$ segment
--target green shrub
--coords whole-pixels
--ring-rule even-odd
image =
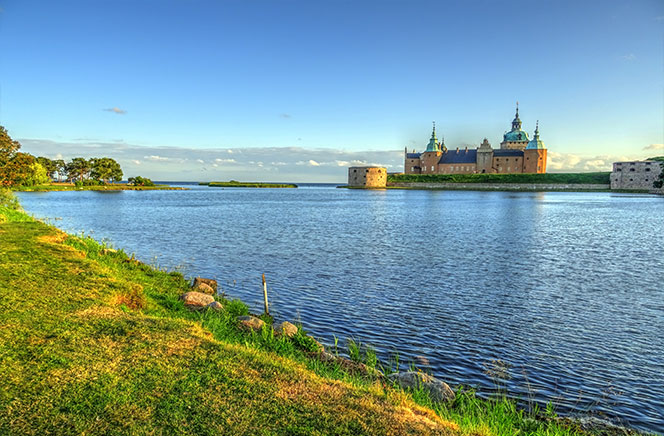
[[[101,180],[86,179],[84,180],[78,180],[74,183],[76,187],[95,186],[102,186],[106,184]]]
[[[135,176],[137,177],[132,177],[128,179],[128,183],[131,185],[136,186],[155,186],[154,182],[147,178],[146,178],[139,176]]]
[[[0,189],[0,207],[4,207],[11,210],[20,210],[21,208],[17,198],[13,194],[10,190],[6,189]]]

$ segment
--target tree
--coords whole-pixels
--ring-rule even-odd
[[[103,157],[105,158],[95,158],[91,159],[90,164],[91,169],[90,176],[94,180],[107,182],[109,181],[119,181],[122,179],[123,173],[118,162],[111,158]]]
[[[9,186],[18,185],[33,185],[35,181],[35,173],[38,172],[45,175],[45,170],[36,161],[32,155],[25,153],[17,152],[3,167],[2,183]]]
[[[19,142],[12,139],[4,127],[0,125],[0,167],[6,164],[17,153],[21,146]]]
[[[54,179],[54,175],[57,171],[57,167],[56,162],[48,158],[39,156],[41,157],[36,158],[37,162],[42,166],[43,166],[46,171],[47,175],[50,179]]]
[[[9,186],[14,184],[15,177],[15,173],[17,170],[15,163],[11,165],[11,162],[16,156],[21,146],[19,142],[12,139],[9,135],[4,127],[0,125],[0,185]]]
[[[73,179],[83,180],[84,178],[88,178],[91,168],[90,162],[82,157],[78,157],[73,159],[67,164],[66,169],[70,179],[75,180]]]
[[[67,166],[64,160],[60,159],[54,161],[58,175],[58,182],[61,182],[62,178],[67,176]]]

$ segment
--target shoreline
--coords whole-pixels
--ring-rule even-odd
[[[12,187],[12,191],[17,192],[44,192],[75,191],[132,191],[155,190],[187,190],[190,188],[176,187],[172,187],[168,185],[144,186],[136,186],[124,184],[93,185],[87,186],[82,186],[78,187],[73,184],[51,184],[47,185],[25,186]]]
[[[125,255],[122,250],[110,250],[103,245],[91,239],[69,235],[52,226],[47,225],[35,220],[22,212],[15,212],[13,219],[6,220],[5,224],[12,222],[17,219],[21,219],[23,223],[32,223],[43,230],[48,229],[58,235],[55,243],[68,247],[77,253],[82,253],[92,262],[100,262],[106,267],[116,272],[110,275],[113,277],[126,270],[130,273],[131,282],[145,289],[147,298],[157,301],[170,301],[169,305],[180,304],[173,301],[172,295],[166,300],[162,300],[170,294],[165,294],[162,289],[150,291],[142,280],[147,280],[143,277],[153,276],[162,278],[171,281],[175,280],[179,286],[178,292],[189,290],[189,285],[185,281],[181,274],[161,271]],[[187,319],[197,319],[203,329],[212,327],[216,321],[215,314],[206,312],[204,318],[196,317],[191,314],[182,313],[182,308],[177,306],[176,314]],[[417,403],[431,408],[441,415],[440,405],[436,405],[425,395],[420,391],[414,391],[411,396]],[[320,363],[317,359],[312,359],[310,355],[296,353],[300,361],[304,361],[306,365],[321,372]],[[353,375],[347,374],[341,376],[341,380],[349,380],[355,383],[364,383],[368,381]],[[579,432],[571,432],[565,434],[595,434],[591,432],[580,431],[572,422],[566,424],[566,429],[570,426]],[[239,337],[233,336],[240,344],[247,341],[247,336],[242,333]],[[556,422],[561,418],[546,417],[541,426],[548,422]],[[487,405],[494,403],[494,400],[475,400]],[[168,314],[168,307],[164,306],[160,309],[151,309],[151,312],[165,310]],[[7,212],[0,207],[0,216],[8,216]],[[321,370],[323,374],[329,377],[328,369]],[[223,300],[225,306],[229,305],[228,300]],[[267,345],[259,341],[258,345],[262,346]],[[364,348],[365,358],[369,355]],[[473,392],[470,398],[477,398]],[[339,380],[338,373],[333,379]],[[251,335],[250,340],[258,339]],[[216,335],[214,328],[211,334]],[[333,373],[337,373],[340,369],[336,369]],[[394,387],[387,387],[388,391]],[[616,434],[625,434],[619,433],[616,429]],[[449,417],[444,415],[445,420]],[[232,334],[237,335],[237,331]],[[449,409],[444,412],[449,413]]]

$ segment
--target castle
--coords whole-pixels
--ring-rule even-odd
[[[437,141],[434,122],[432,134],[425,151],[421,153],[405,151],[404,172],[408,174],[462,174],[485,173],[546,173],[546,165],[547,151],[539,136],[539,128],[537,123],[533,139],[529,140],[527,133],[521,129],[522,123],[519,117],[519,111],[517,102],[516,112],[511,131],[505,133],[499,149],[493,149],[485,137],[478,149],[448,150],[445,144]]]

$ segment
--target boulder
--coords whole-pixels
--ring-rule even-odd
[[[198,292],[204,293],[209,295],[213,295],[217,292],[210,286],[202,282],[198,282],[192,289]]]
[[[260,331],[264,325],[264,321],[256,317],[252,316],[240,316],[236,319],[240,322],[239,327],[244,330],[255,331]]]
[[[217,292],[218,286],[217,281],[213,279],[209,279],[200,277],[195,277],[194,280],[192,287],[196,288],[199,283],[201,283],[205,284],[213,289],[215,294]]]
[[[222,311],[223,309],[223,305],[217,301],[213,301],[207,305],[207,308],[217,311]]]
[[[109,248],[105,248],[101,250],[100,249],[100,254],[103,255],[111,255],[117,253],[117,250]]]
[[[201,310],[205,308],[214,301],[214,298],[210,295],[199,292],[191,291],[182,295],[181,298],[184,302],[185,307],[194,310]]]
[[[402,372],[389,375],[388,377],[391,381],[395,382],[402,388],[416,389],[421,387],[428,393],[431,400],[438,402],[453,401],[456,395],[446,383],[431,376],[420,372],[410,371],[408,372]]]
[[[297,326],[287,321],[284,321],[275,328],[275,334],[278,335],[282,335],[286,337],[291,337],[297,334],[298,330]]]

